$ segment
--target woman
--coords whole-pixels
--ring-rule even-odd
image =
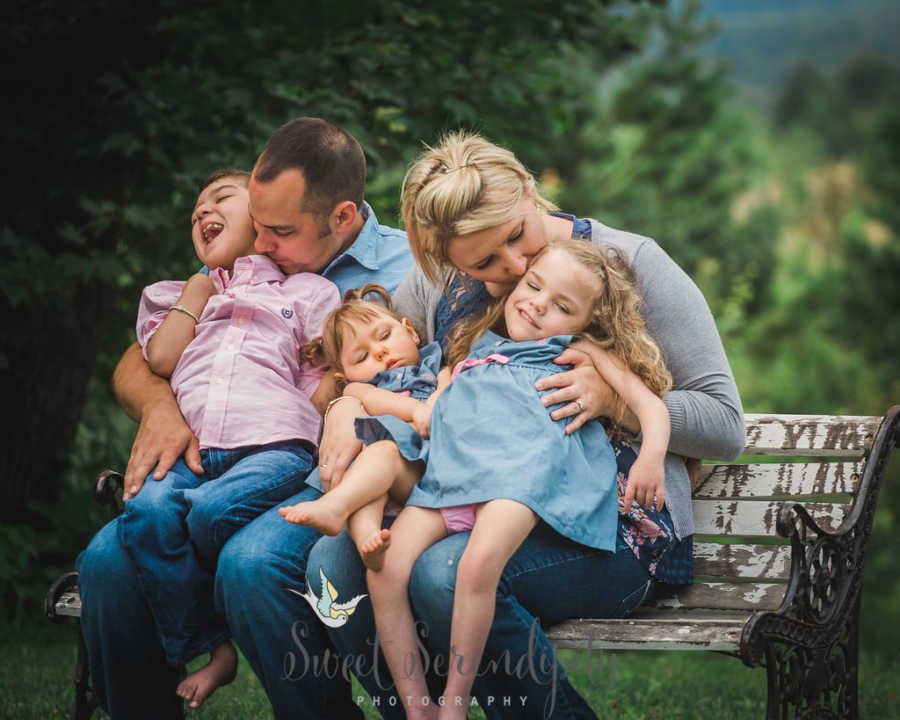
[[[404,183],[402,209],[412,250],[418,264],[397,290],[393,301],[398,312],[409,318],[424,341],[443,340],[453,323],[484,306],[523,276],[529,259],[550,241],[570,237],[618,248],[634,268],[643,301],[647,327],[662,350],[673,379],[673,389],[664,398],[671,420],[671,436],[666,463],[665,498],[670,540],[650,558],[635,541],[635,525],[622,518],[615,553],[592,550],[564,538],[540,523],[508,562],[498,592],[495,614],[482,665],[490,670],[475,682],[474,693],[489,717],[595,717],[561,672],[542,628],[572,617],[620,617],[650,598],[660,585],[690,582],[693,522],[685,457],[731,460],[743,449],[744,425],[740,399],[711,314],[698,288],[653,240],[554,212],[553,205],[538,195],[533,177],[511,153],[476,135],[457,132],[423,154],[408,172]],[[450,660],[449,631],[457,562],[466,544],[466,533],[447,537],[420,556],[410,581],[412,605],[427,634],[424,643],[426,665],[440,655]],[[576,427],[593,418],[613,416],[614,394],[590,365],[568,350],[557,361],[576,367],[539,381],[537,389],[558,388],[544,397],[545,406],[563,403],[551,416]],[[362,412],[353,400],[336,404],[328,415],[319,460],[323,483],[336,482],[359,448],[351,420]],[[345,536],[322,539],[313,550],[308,567],[311,582],[320,567],[345,598],[364,592],[362,569],[348,562]],[[371,653],[371,613],[363,610],[352,622],[330,631],[337,648],[356,657]],[[381,695],[375,667],[353,665],[371,694]],[[637,420],[627,413],[621,424],[636,432]],[[394,710],[382,698],[379,709],[388,717]],[[620,458],[620,471],[627,472],[628,458]]]

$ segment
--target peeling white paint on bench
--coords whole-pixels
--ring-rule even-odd
[[[701,470],[700,479],[694,492],[694,498],[722,498],[785,497],[791,499],[802,496],[831,495],[848,495],[853,492],[862,470],[863,462],[855,460],[829,463],[780,463],[741,465],[705,465]]]
[[[701,577],[719,577],[726,578],[787,580],[789,576],[790,560],[790,548],[785,545],[777,545],[725,544],[694,541],[694,575]]]
[[[555,626],[546,633],[556,647],[566,649],[651,650],[659,649],[674,650],[710,650],[733,652],[738,650],[742,627],[748,616],[744,614],[730,618],[712,619],[696,619],[687,617],[667,619],[638,617],[621,619],[593,620],[571,620]]]
[[[695,500],[693,504],[695,526],[697,534],[716,535],[762,536],[776,536],[776,520],[781,507],[785,505],[784,501],[764,501],[742,500],[727,501]],[[804,507],[822,527],[831,531],[837,528],[843,520],[847,504],[839,503],[804,503]]]
[[[761,414],[745,414],[746,446],[744,454],[788,455],[809,456],[848,457],[861,456],[865,449],[867,438],[873,437],[881,418],[866,416],[765,415]]]

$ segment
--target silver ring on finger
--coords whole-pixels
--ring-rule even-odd
[[[319,467],[321,469],[327,469],[327,464],[322,463],[324,464],[320,464]]]
[[[580,398],[576,398],[575,402],[578,407],[580,409],[578,410],[584,412],[585,408],[584,404]]]

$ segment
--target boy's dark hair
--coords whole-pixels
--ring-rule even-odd
[[[200,183],[198,190],[198,194],[208,187],[208,186],[222,178],[229,177],[239,178],[245,187],[249,184],[250,177],[250,173],[244,170],[233,168],[222,168],[213,172]]]
[[[362,207],[366,170],[365,156],[359,143],[347,131],[322,119],[309,117],[299,117],[285,124],[274,132],[264,147],[254,170],[254,177],[260,182],[271,182],[283,171],[296,168],[302,172],[306,183],[302,210],[327,217],[338,203],[348,200],[353,202],[358,209]]]

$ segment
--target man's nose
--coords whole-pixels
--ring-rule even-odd
[[[264,228],[257,231],[254,243],[254,249],[259,253],[264,253],[272,251],[275,247],[275,243],[271,239],[267,230]]]

